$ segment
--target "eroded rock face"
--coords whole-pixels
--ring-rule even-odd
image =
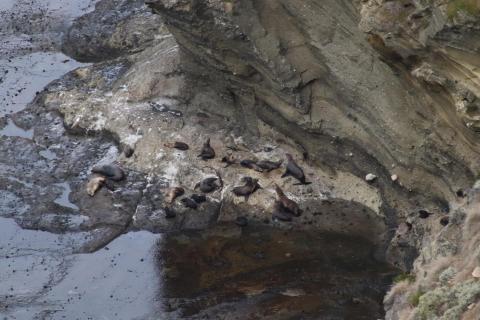
[[[66,35],[64,36],[62,49],[65,53],[79,61],[85,62],[100,61],[117,57],[129,53],[142,51],[153,41],[156,36],[160,36],[161,20],[159,16],[151,14],[150,10],[143,6],[143,1],[139,0],[118,0],[116,1],[104,0],[97,3],[94,11],[83,16],[77,19]]]

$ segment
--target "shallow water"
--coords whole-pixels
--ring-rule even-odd
[[[71,70],[83,65],[58,52],[38,52],[30,54],[24,55],[7,59],[0,59],[0,76],[3,80],[0,84],[0,97],[2,97],[2,107],[0,110],[0,114],[8,114],[19,111],[25,108],[28,103],[32,101],[36,93],[42,90],[50,82],[62,76]]]
[[[79,210],[79,208],[69,200],[69,196],[71,192],[71,190],[70,186],[67,182],[64,182],[56,184],[64,189],[63,190],[61,194],[54,202],[64,207],[71,208],[75,210]]]
[[[0,218],[0,297],[0,315],[10,319],[35,319],[41,314],[45,315],[41,319],[119,319],[123,320],[140,319],[157,319],[152,315],[160,315],[160,311],[155,301],[155,296],[159,291],[153,256],[155,245],[160,236],[145,232],[132,232],[121,236],[99,251],[89,254],[74,254],[82,240],[89,237],[83,233],[64,235],[54,234],[47,232],[20,229],[12,219]]]
[[[14,124],[14,122],[10,119],[7,120],[7,125],[2,129],[0,129],[0,136],[13,136],[20,137],[28,139],[32,139],[33,137],[33,129],[27,130],[25,130],[21,128]]]
[[[358,238],[314,232],[280,230],[262,226],[252,226],[241,229],[234,226],[221,226],[205,232],[185,232],[165,238],[158,254],[159,269],[164,278],[165,307],[176,314],[179,319],[373,319],[383,318],[382,300],[386,289],[396,271],[384,263],[375,260],[373,246],[368,241]]]

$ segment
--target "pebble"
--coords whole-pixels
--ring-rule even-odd
[[[304,290],[302,289],[290,288],[285,290],[284,291],[280,293],[285,296],[294,297],[302,296],[306,294]]]
[[[472,275],[475,278],[480,278],[480,266],[478,266],[473,270]]]
[[[395,174],[394,173],[391,177],[391,180],[394,182],[398,180],[398,176]]]
[[[368,182],[372,182],[377,179],[377,176],[371,173],[370,173],[366,175],[365,180]]]

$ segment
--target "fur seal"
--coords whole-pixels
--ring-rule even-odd
[[[241,166],[247,168],[252,169],[258,172],[263,172],[263,169],[258,166],[255,160],[247,159],[243,160],[241,160],[240,163]]]
[[[177,142],[169,143],[165,143],[164,145],[165,147],[174,148],[183,151],[189,150],[189,145],[185,143],[176,141]]]
[[[236,163],[236,160],[233,154],[227,154],[227,155],[223,157],[221,161],[227,164],[223,167],[225,168],[230,166],[231,165]]]
[[[181,201],[185,207],[190,208],[195,210],[199,207],[198,206],[197,202],[190,198],[183,198],[179,201]]]
[[[191,197],[195,202],[199,204],[205,202],[206,202],[207,199],[205,195],[201,194],[192,194]]]
[[[96,166],[92,168],[92,172],[103,176],[114,181],[120,181],[124,179],[125,178],[125,174],[123,170],[118,165],[112,164],[108,164],[110,165],[106,165]]]
[[[183,195],[184,193],[184,189],[180,187],[174,187],[167,189],[165,196],[165,201],[170,204],[179,196]]]
[[[106,178],[102,176],[96,176],[92,178],[91,178],[87,184],[86,190],[87,188],[87,194],[93,197],[98,190],[104,185]]]
[[[206,161],[206,160],[215,158],[215,153],[214,149],[210,146],[210,138],[208,138],[205,143],[204,143],[200,153],[198,156],[198,157],[202,158],[202,160]]]
[[[273,205],[272,218],[278,220],[286,222],[288,222],[292,221],[292,216],[289,212],[285,210],[281,202],[277,200],[276,200]]]
[[[174,218],[176,217],[176,213],[172,208],[167,206],[167,207],[164,208],[165,216],[165,218],[169,219]]]
[[[302,214],[302,210],[301,210],[296,202],[290,199],[286,196],[281,188],[276,184],[275,185],[275,190],[277,194],[278,198],[278,201],[283,207],[285,209],[297,217],[301,215]]]
[[[123,152],[126,158],[130,158],[134,153],[134,149],[130,146],[129,145],[125,145],[123,149]]]
[[[232,191],[235,195],[239,197],[241,196],[245,197],[245,201],[248,201],[249,196],[259,189],[262,188],[258,183],[258,179],[254,179],[250,177],[247,176],[242,178],[242,182],[246,182],[244,186],[238,186],[233,188]]]
[[[294,184],[297,185],[306,185],[311,184],[311,182],[307,182],[302,168],[297,165],[292,156],[292,155],[287,153],[286,156],[287,160],[288,160],[285,173],[281,176],[283,178],[289,176],[291,176],[297,179],[300,183]]]
[[[279,168],[283,162],[282,160],[276,162],[268,160],[262,160],[256,163],[256,165],[260,168],[267,172],[269,172],[271,171]]]
[[[216,182],[219,179],[216,177],[210,177],[203,179],[203,180],[195,185],[194,190],[199,189],[204,193],[208,193],[212,192],[216,190],[220,187]]]

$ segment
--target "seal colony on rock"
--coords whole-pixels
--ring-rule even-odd
[[[297,179],[300,183],[294,184],[297,185],[306,185],[311,184],[311,182],[307,182],[306,179],[305,175],[302,168],[295,162],[292,155],[288,153],[286,155],[287,160],[288,160],[285,173],[281,176],[283,178],[289,176],[291,176]]]

